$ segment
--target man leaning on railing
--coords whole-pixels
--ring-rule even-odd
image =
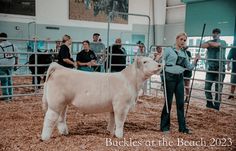
[[[216,28],[214,30],[213,28],[212,34],[213,40],[210,40],[206,42],[201,45],[202,48],[207,48],[207,56],[206,54],[207,62],[207,69],[205,87],[205,94],[207,101],[206,107],[208,108],[212,108],[218,110],[220,109],[221,96],[222,95],[217,93],[222,92],[223,84],[221,83],[219,85],[219,82],[224,82],[225,74],[220,74],[216,72],[225,72],[225,64],[227,63],[220,61],[226,59],[225,56],[225,48],[220,48],[226,46],[226,42],[225,41],[220,39],[220,33],[221,33],[220,29]],[[213,83],[215,83],[215,99],[213,99],[212,95],[211,90]]]

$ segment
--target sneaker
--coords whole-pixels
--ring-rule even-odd
[[[160,130],[165,134],[169,134],[170,132],[171,131],[167,128],[162,129]]]
[[[164,129],[166,130],[161,130],[163,133],[165,135],[170,133],[170,130]]]
[[[213,108],[214,110],[214,105],[211,103],[207,103],[206,106],[208,108]]]
[[[163,131],[163,135],[164,133],[165,135],[170,133],[169,129],[168,131]]]
[[[234,99],[234,96],[231,95],[227,98],[230,99]]]
[[[192,134],[188,128],[183,129],[185,130],[179,130],[179,132],[186,134]]]
[[[220,106],[216,106],[216,104],[213,108],[218,111],[220,110]]]

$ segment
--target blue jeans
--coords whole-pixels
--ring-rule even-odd
[[[94,71],[92,67],[82,66],[81,66],[77,69],[80,70],[89,72],[93,72]]]
[[[216,83],[214,82],[223,82],[225,77],[225,74],[221,74],[220,76],[221,76],[219,80],[219,74],[217,73],[213,73],[207,72],[206,75],[206,80],[209,80],[205,82],[205,90],[208,90],[204,92],[206,93],[205,94],[207,101],[207,106],[210,107],[214,107],[214,108],[219,110],[220,106],[221,97],[221,93],[219,96],[218,92],[222,92],[223,86],[223,84]],[[215,83],[215,92],[216,91],[215,95],[215,99],[213,99],[212,93],[207,91],[211,91],[213,83]],[[210,100],[220,101],[218,102],[214,102],[214,105],[213,102]],[[225,72],[225,70],[222,71]]]
[[[183,74],[174,74],[166,72],[165,71],[166,88],[168,107],[169,113],[167,113],[166,106],[166,102],[164,105],[161,116],[161,122],[160,127],[161,131],[169,131],[170,129],[170,115],[173,98],[174,94],[175,95],[176,101],[177,119],[178,117],[179,131],[181,132],[185,131],[187,129],[184,114],[184,85]]]
[[[3,96],[8,95],[12,95],[13,93],[13,88],[11,87],[13,84],[12,80],[12,76],[13,68],[11,67],[0,67],[0,76],[11,76],[9,77],[0,77],[1,85],[2,87],[5,86],[3,87],[7,86],[11,86],[7,88],[2,88],[2,92]],[[9,99],[11,98],[10,96]],[[9,98],[4,98],[7,99]]]

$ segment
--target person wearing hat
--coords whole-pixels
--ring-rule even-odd
[[[98,33],[94,33],[93,36],[93,42],[99,42],[100,36],[100,34]]]
[[[215,72],[225,72],[225,68],[226,62],[224,61],[218,61],[221,60],[226,60],[225,55],[226,51],[224,47],[227,45],[225,41],[220,39],[221,30],[217,28],[215,28],[214,30],[213,28],[212,35],[213,39],[206,42],[201,45],[202,48],[207,48],[206,59],[207,70],[206,74],[205,89],[205,95],[207,100],[206,107],[208,108],[212,108],[218,110],[220,109],[221,95],[222,94],[219,95],[220,92],[222,92],[223,84],[218,82],[223,82],[225,77],[225,74],[220,74]],[[213,99],[212,95],[211,90],[213,83],[215,83],[215,99]],[[219,59],[217,60],[211,60],[213,59]]]
[[[100,34],[98,33],[94,33],[93,36],[93,40],[90,44],[90,49],[96,54],[98,61],[97,59],[99,65],[100,63],[100,66],[93,67],[94,69],[95,70],[99,72],[103,71],[104,70],[103,67],[104,69],[103,64],[103,56],[102,52],[103,54],[105,50],[105,46],[102,42],[101,44]]]

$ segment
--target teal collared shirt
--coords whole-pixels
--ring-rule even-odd
[[[182,49],[178,51],[177,51],[175,47],[169,47],[164,49],[164,56],[165,64],[166,66],[165,71],[170,73],[177,74],[183,73],[186,69],[183,67],[179,65],[176,65],[176,63],[178,56],[185,58],[183,63],[185,67],[189,70],[193,70],[195,66],[192,64],[190,64],[189,59],[187,54],[184,49],[183,51]]]
[[[226,50],[225,48],[215,47],[208,47],[207,50],[207,54],[206,54],[207,59],[220,59],[220,58],[224,60],[227,58],[225,56]],[[208,69],[210,67],[219,67],[219,61],[209,60],[206,61]],[[206,41],[209,42],[216,42],[220,43],[222,47],[225,47],[227,45],[225,41],[223,40],[218,39],[217,41],[213,40]],[[224,61],[222,65],[224,66],[226,64],[225,61]]]

